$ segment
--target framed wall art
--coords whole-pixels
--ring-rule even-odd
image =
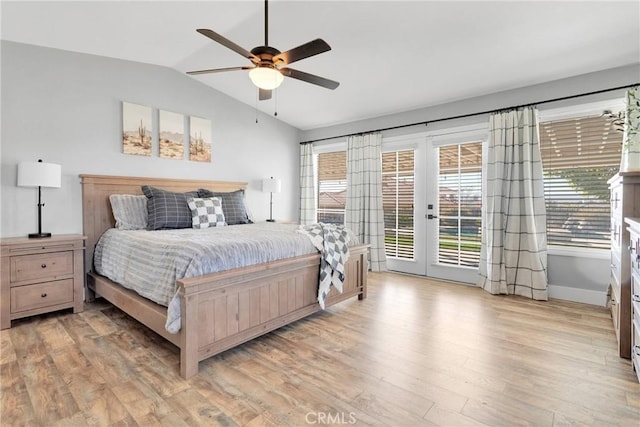
[[[173,159],[184,159],[184,115],[167,111],[159,110],[159,157]]]
[[[203,162],[211,162],[211,121],[207,119],[191,116],[190,117],[190,130],[189,153],[189,160]]]
[[[122,138],[123,153],[127,154],[147,156],[151,156],[152,152],[152,111],[151,107],[126,102],[122,102],[123,127]]]

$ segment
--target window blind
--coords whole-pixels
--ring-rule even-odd
[[[439,147],[438,152],[439,167],[438,180],[438,221],[439,226],[438,239],[438,263],[459,266],[475,267],[479,266],[481,237],[482,170],[482,142],[470,142]]]
[[[318,154],[318,221],[326,223],[343,224],[345,215],[347,175],[346,166],[346,152],[343,151]]]
[[[607,182],[619,169],[622,139],[623,134],[615,129],[607,118],[602,116],[589,116],[540,123],[540,144],[545,182],[545,195],[547,214],[548,245],[610,249],[610,200]]]
[[[414,150],[382,153],[382,185],[384,218],[385,246],[385,252],[387,256],[405,259],[414,259]]]

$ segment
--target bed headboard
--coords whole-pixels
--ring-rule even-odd
[[[205,188],[213,191],[226,192],[234,191],[247,188],[247,183],[239,182],[195,180],[162,178],[132,177],[96,175],[84,175],[80,175],[82,188],[83,224],[83,234],[87,236],[85,256],[85,271],[91,270],[93,263],[93,254],[94,248],[101,235],[108,229],[115,227],[115,220],[112,213],[109,196],[113,194],[142,194],[141,186],[148,185],[176,192],[185,192]]]

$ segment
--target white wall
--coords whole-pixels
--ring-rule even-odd
[[[81,188],[78,174],[97,174],[240,181],[248,182],[247,201],[257,221],[269,216],[269,195],[261,192],[261,179],[271,176],[282,178],[282,193],[274,195],[274,217],[278,219],[297,219],[299,202],[299,141],[298,130],[267,115],[259,114],[257,125],[255,110],[172,69],[145,64],[2,41],[1,48],[1,172],[1,237],[26,235],[37,230],[37,190],[16,187],[16,169],[19,162],[41,160],[62,165],[62,189],[44,189],[43,230],[57,234],[82,232]],[[154,156],[148,157],[121,154],[121,100],[212,120],[212,163],[204,163],[158,158],[157,153],[157,135],[154,139]]]
[[[583,75],[528,87],[491,94],[479,97],[381,117],[301,132],[301,141],[308,141],[353,133],[364,132],[389,127],[504,108],[577,94],[587,93],[604,89],[628,85],[640,82],[640,63],[627,66]],[[551,297],[601,305],[605,304],[610,272],[610,259],[606,256],[587,257],[574,254],[555,254],[551,253],[548,258],[548,275]],[[466,118],[410,127],[384,131],[383,135],[385,139],[413,135],[427,131],[441,130],[463,126],[471,126],[488,121],[488,114]],[[624,89],[602,94],[538,105],[539,110],[555,108],[623,97]],[[331,144],[344,138],[326,140],[325,144]]]

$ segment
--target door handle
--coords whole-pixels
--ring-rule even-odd
[[[428,214],[427,217],[427,219],[437,219],[438,217],[436,215]]]

